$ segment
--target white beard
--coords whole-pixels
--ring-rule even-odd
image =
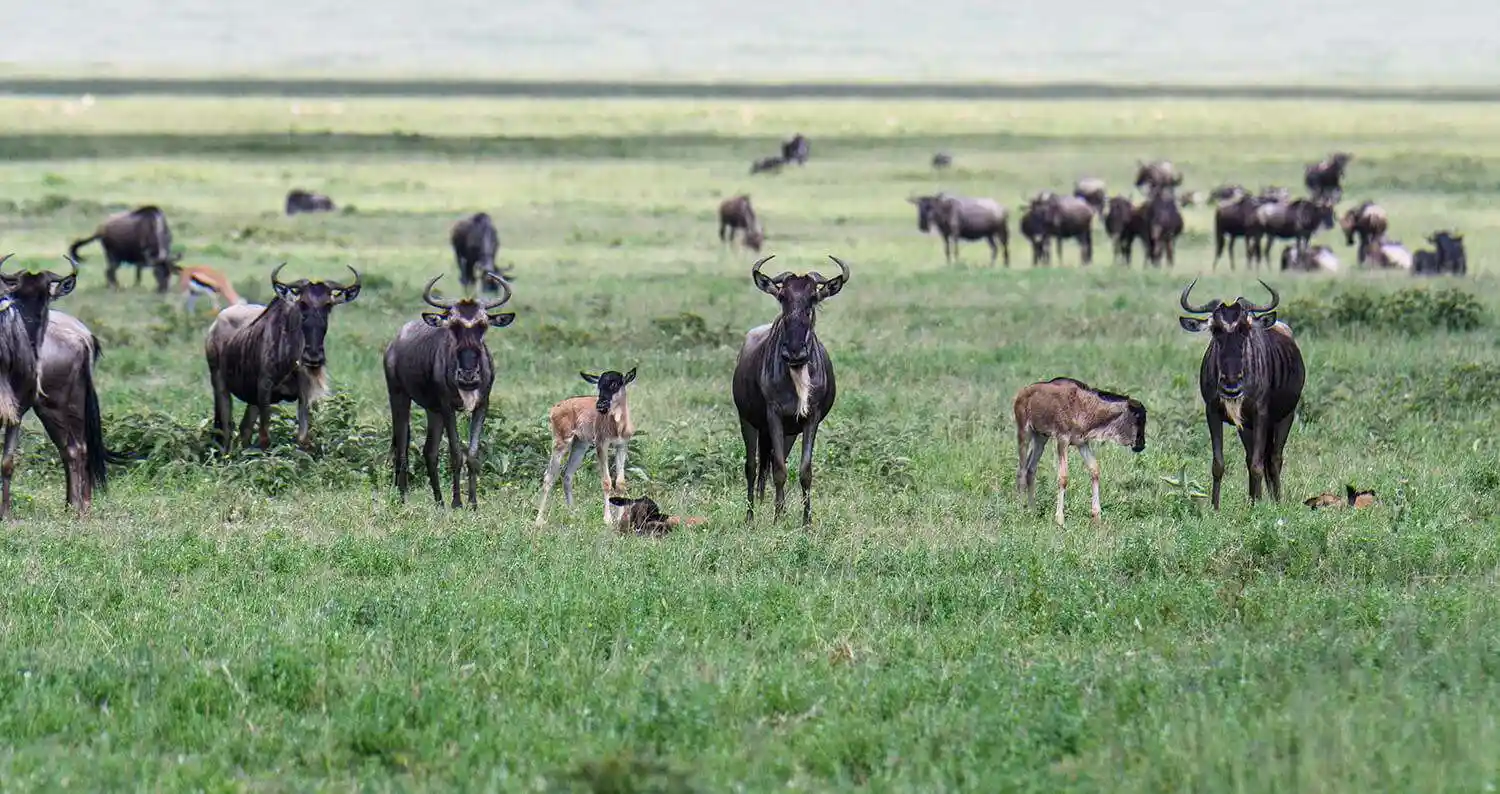
[[[462,409],[464,413],[472,413],[477,406],[480,396],[478,390],[460,390],[459,394],[462,404]]]
[[[797,398],[797,414],[798,418],[804,418],[809,414],[812,386],[806,364],[802,366],[790,369],[790,375]]]
[[[1243,398],[1238,398],[1231,400],[1221,400],[1226,416],[1238,430],[1243,430],[1242,417],[1242,408]]]

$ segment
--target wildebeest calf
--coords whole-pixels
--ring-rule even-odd
[[[285,199],[285,214],[289,216],[300,213],[325,212],[335,210],[335,204],[327,195],[311,192],[298,188],[290,190]]]
[[[1068,474],[1067,454],[1070,447],[1077,447],[1090,473],[1092,494],[1091,517],[1097,522],[1101,517],[1100,488],[1100,467],[1091,444],[1096,441],[1112,441],[1129,447],[1137,453],[1145,448],[1147,413],[1141,402],[1123,395],[1094,389],[1079,381],[1069,378],[1055,378],[1026,386],[1019,391],[1013,403],[1014,418],[1017,430],[1019,459],[1017,486],[1029,509],[1033,501],[1037,465],[1049,439],[1057,441],[1058,463],[1055,521],[1059,525],[1064,524],[1064,505]]]
[[[679,526],[695,526],[705,523],[706,519],[702,517],[682,517],[663,514],[656,502],[649,497],[643,497],[634,499],[622,496],[611,496],[607,502],[617,509],[616,528],[620,535],[634,535],[650,537],[663,537]]]
[[[1313,246],[1305,250],[1299,250],[1294,246],[1289,245],[1284,247],[1281,257],[1281,270],[1317,271],[1334,273],[1339,271],[1339,262],[1336,256],[1328,246],[1322,245]]]

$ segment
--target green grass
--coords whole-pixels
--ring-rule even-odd
[[[1500,652],[1496,314],[1500,116],[1491,105],[1236,103],[473,102],[345,101],[245,100],[105,100],[87,110],[58,99],[0,100],[0,246],[24,265],[49,266],[108,211],[150,201],[164,205],[188,260],[222,266],[249,297],[266,299],[270,267],[289,260],[287,275],[341,278],[347,262],[368,274],[362,297],[333,313],[328,351],[336,395],[315,412],[316,455],[294,451],[285,407],[270,452],[206,462],[210,398],[201,346],[208,314],[187,318],[143,288],[107,293],[98,248],[87,249],[79,289],[56,306],[87,321],[106,345],[99,378],[110,444],[151,454],[115,477],[87,522],[67,515],[55,453],[29,418],[14,520],[0,529],[0,772],[5,788],[501,790],[1482,791],[1500,782]],[[1299,185],[1302,164],[1336,147],[1355,151],[1347,196],[1379,198],[1409,245],[1443,225],[1466,232],[1472,277],[1440,283],[1346,269],[1338,278],[1271,274],[1309,366],[1303,411],[1287,449],[1287,502],[1248,507],[1240,448],[1229,445],[1224,510],[1216,516],[1163,477],[1207,485],[1209,457],[1195,377],[1204,342],[1177,329],[1176,292],[1195,274],[1205,295],[1260,295],[1249,272],[1209,271],[1211,213],[1194,208],[1174,272],[1110,266],[1106,242],[1094,266],[1032,269],[1018,244],[1011,269],[983,267],[980,245],[948,267],[903,198],[939,186],[1007,201],[1093,173],[1124,187],[1137,157],[1171,156],[1198,189],[1223,180]],[[438,272],[454,285],[447,225],[478,208],[493,212],[516,276],[515,325],[489,336],[498,371],[478,513],[434,508],[419,484],[404,507],[390,493],[382,346],[420,308],[419,285]],[[749,256],[722,250],[713,233],[718,198],[750,190],[781,269],[829,269],[828,252],[851,262],[853,278],[818,321],[839,374],[840,398],[819,439],[814,529],[762,515],[744,527],[740,441],[728,384],[738,339],[775,309],[748,281]],[[591,476],[573,512],[555,501],[548,529],[532,528],[552,402],[587,390],[577,371],[637,366],[633,489],[709,524],[653,543],[606,532]],[[1044,460],[1036,508],[1017,505],[1011,398],[1024,383],[1065,374],[1141,398],[1152,412],[1146,452],[1103,451],[1104,525],[1089,526],[1087,479],[1069,492],[1067,528],[1051,527],[1052,456]],[[774,177],[748,177],[748,161],[797,128],[812,138],[812,162]],[[1382,504],[1362,513],[1307,511],[1300,499],[1349,483],[1378,490]],[[290,185],[326,190],[350,212],[285,219],[277,208]],[[925,163],[937,148],[955,152],[955,169],[937,179]],[[1476,304],[1481,327],[1448,329]]]

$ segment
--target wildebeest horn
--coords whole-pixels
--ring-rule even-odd
[[[1196,278],[1181,292],[1180,299],[1180,305],[1185,312],[1197,314],[1210,313],[1213,309],[1213,300],[1199,307],[1195,307],[1189,303],[1188,299],[1191,291],[1196,283]]]
[[[848,266],[841,260],[831,254],[827,257],[841,268],[841,274],[838,280],[842,283],[847,283],[850,273]]]
[[[346,264],[346,268],[350,270],[354,277],[354,281],[353,282],[342,287],[346,292],[357,292],[361,285],[361,276],[359,272],[350,265]]]
[[[1271,294],[1271,302],[1267,305],[1263,306],[1259,306],[1246,302],[1244,305],[1247,310],[1252,312],[1259,313],[1269,312],[1275,309],[1279,304],[1279,293],[1273,288],[1262,280],[1258,279],[1261,284]]]
[[[3,268],[4,263],[14,256],[14,252],[7,254],[2,258],[0,258],[0,268]]]
[[[512,290],[507,281],[494,273],[486,273],[485,277],[498,285],[503,291],[502,296],[496,300],[483,302],[483,310],[487,312],[502,306],[512,298]]]
[[[278,277],[279,272],[284,268],[287,263],[283,262],[274,269],[271,275],[271,281],[273,285],[286,286],[284,282],[281,282]]]
[[[76,275],[78,272],[78,263],[72,256],[64,255],[63,257],[70,265],[71,270],[69,274],[66,274],[59,278],[65,278],[69,275]],[[0,260],[0,264],[3,264],[3,260]]]
[[[424,302],[433,307],[445,310],[451,308],[454,302],[450,301],[445,303],[438,300],[433,297],[431,291],[436,282],[441,279],[443,274],[440,274],[429,281],[424,289],[423,296]]]

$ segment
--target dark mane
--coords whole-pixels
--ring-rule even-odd
[[[1141,404],[1135,401],[1127,395],[1094,388],[1083,382],[1071,377],[1053,377],[1048,383],[1068,383],[1087,391],[1108,402],[1133,402],[1137,405]]]

